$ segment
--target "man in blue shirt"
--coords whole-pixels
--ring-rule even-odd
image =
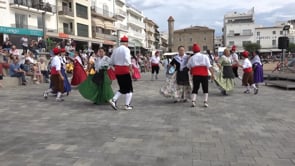
[[[25,72],[26,71],[23,71],[20,67],[20,66],[18,62],[19,61],[17,57],[14,57],[13,59],[13,63],[10,64],[9,71],[9,75],[12,77],[16,77],[21,78],[22,82],[22,85],[26,85]]]

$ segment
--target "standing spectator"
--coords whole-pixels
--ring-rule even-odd
[[[45,41],[41,38],[38,42],[38,46],[39,52],[45,52],[46,46]]]
[[[11,63],[9,69],[9,73],[11,77],[16,77],[21,78],[22,84],[22,85],[26,85],[25,73],[26,75],[25,71],[20,68],[20,66],[18,62],[18,58],[16,57],[13,58],[13,63]]]
[[[159,67],[160,61],[160,52],[158,51],[156,51],[154,56],[151,57],[150,62],[152,70],[151,75],[151,80],[154,80],[154,72],[155,74],[155,78],[157,81],[158,77],[160,66]]]
[[[46,58],[41,57],[40,60],[39,64],[40,68],[42,74],[45,79],[45,82],[48,83],[49,81],[49,73],[47,68],[48,62],[47,64]]]
[[[28,38],[25,36],[24,35],[21,39],[21,44],[23,51],[23,53],[27,53],[28,47]]]

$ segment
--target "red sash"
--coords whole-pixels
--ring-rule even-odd
[[[252,67],[247,68],[243,69],[244,73],[248,73],[252,72]]]
[[[208,70],[207,66],[196,66],[192,68],[191,71],[192,75],[195,76],[208,76]]]
[[[157,63],[151,63],[151,66],[159,66],[159,64]]]
[[[56,75],[59,74],[55,67],[51,67],[51,73],[52,75]]]
[[[129,74],[129,66],[119,66],[115,65],[115,73],[116,75],[120,75]]]

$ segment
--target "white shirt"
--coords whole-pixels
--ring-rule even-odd
[[[151,63],[155,64],[159,64],[160,62],[160,57],[158,56],[159,57],[153,56],[152,56],[150,60]]]
[[[248,58],[245,58],[243,62],[243,66],[242,64],[243,68],[244,69],[252,67],[252,64]]]
[[[112,62],[112,64],[120,66],[127,66],[131,65],[131,56],[129,48],[124,45],[120,45],[122,46],[117,47],[113,52],[111,56]]]
[[[51,67],[55,67],[56,70],[59,71],[61,70],[61,60],[59,56],[55,55],[52,60],[51,63]]]
[[[239,59],[238,60],[238,55],[236,53],[232,53],[234,54],[231,54],[231,60],[233,65],[237,64]]]
[[[182,71],[187,65],[187,64],[189,57],[189,56],[185,54],[182,56],[178,55],[173,58],[180,64],[180,69],[178,70]]]
[[[258,64],[262,65],[260,57],[257,55],[255,55],[253,59],[251,61],[252,64],[256,63],[260,63]]]
[[[189,60],[187,64],[187,67],[191,69],[192,68],[196,66],[207,66],[205,67],[210,68],[211,66],[210,62],[209,57],[199,52],[199,53],[194,54]]]
[[[111,60],[112,59],[107,56],[102,56],[104,57],[97,57],[95,61],[95,70],[98,71],[104,67],[106,67],[110,66]]]

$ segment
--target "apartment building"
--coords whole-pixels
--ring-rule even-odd
[[[254,8],[252,8],[252,9],[248,11],[243,13],[233,12],[228,13],[224,15],[224,23],[223,32],[224,46],[227,47],[231,47],[232,45],[236,45],[237,49],[238,52],[243,51],[243,45],[248,42],[255,42],[255,35],[254,35],[256,24],[255,26],[254,12]]]
[[[188,51],[192,51],[192,47],[194,43],[196,43],[200,46],[201,50],[202,51],[206,51],[207,49],[212,50],[214,50],[214,34],[215,30],[207,27],[199,26],[193,26],[188,28],[177,30],[174,31],[174,35],[173,42],[174,40],[172,51],[173,52],[178,50],[178,46],[184,46],[187,52]]]
[[[146,48],[150,51],[152,51],[156,49],[156,44],[155,46],[156,38],[156,34],[155,36],[156,31],[156,27],[158,27],[153,21],[147,18],[144,19],[145,29],[145,34],[146,44]]]
[[[110,0],[94,0],[93,2],[92,0],[91,11],[92,32],[92,37],[100,43],[98,45],[93,43],[92,47],[95,49],[99,47],[104,47],[108,50],[114,46],[116,45],[117,38],[115,24],[116,19],[114,11],[114,0],[108,1]]]
[[[129,46],[133,54],[142,53],[144,50],[145,52],[145,31],[145,25],[143,21],[145,17],[144,18],[143,12],[137,9],[129,4],[127,4],[127,23],[129,42]]]
[[[47,35],[47,31],[54,31],[57,25],[56,14],[56,6],[55,1],[49,0],[0,0],[0,13],[1,17],[0,22],[0,40],[3,41],[8,39],[19,48],[21,47],[20,38],[25,36],[30,40],[28,41],[34,40],[38,40],[38,38],[42,38]]]

